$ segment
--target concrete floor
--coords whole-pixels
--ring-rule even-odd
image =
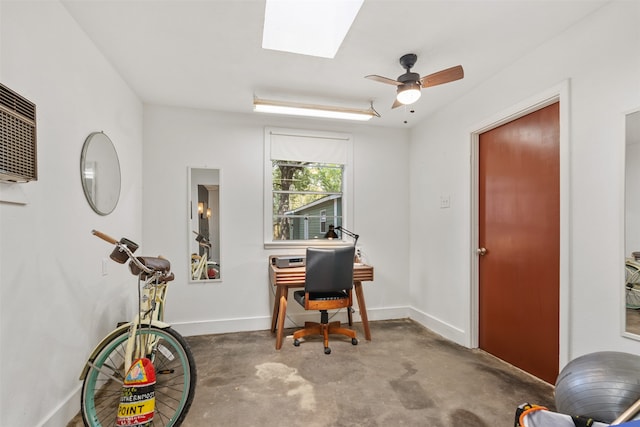
[[[309,427],[344,426],[512,427],[516,406],[524,402],[536,403],[554,409],[553,387],[536,379],[481,351],[467,349],[448,341],[410,320],[371,322],[372,342],[364,340],[361,324],[354,324],[361,342],[354,347],[349,339],[332,336],[330,340],[331,354],[325,356],[321,339],[311,338],[296,348],[288,337],[280,351],[274,350],[274,336],[268,331],[190,337],[189,341],[196,358],[199,378],[194,402],[183,426],[189,427],[236,426],[305,426]]]
[[[479,350],[470,350],[452,343],[409,320],[371,321],[372,342],[364,340],[361,324],[355,323],[360,343],[354,347],[349,339],[331,335],[332,354],[324,355],[321,338],[310,338],[295,348],[289,336],[280,351],[274,349],[274,336],[268,331],[249,332],[192,337],[188,338],[196,360],[198,379],[195,399],[183,426],[188,427],[230,426],[235,427],[303,426],[307,427],[388,426],[467,427],[513,427],[516,406],[524,402],[536,403],[554,409],[553,387]]]

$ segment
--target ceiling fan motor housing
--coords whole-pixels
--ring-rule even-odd
[[[419,83],[420,81],[420,76],[418,73],[408,72],[397,78],[397,81],[403,83],[413,83],[411,82]]]

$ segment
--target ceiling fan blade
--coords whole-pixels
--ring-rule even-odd
[[[442,84],[461,79],[464,77],[464,72],[462,66],[458,65],[426,76],[421,79],[421,85],[423,88],[430,87]]]
[[[396,99],[395,99],[393,104],[391,108],[394,109],[398,107],[404,105],[401,103]]]
[[[398,86],[402,84],[402,83],[392,79],[377,75],[366,75],[365,78],[379,82],[393,85]]]

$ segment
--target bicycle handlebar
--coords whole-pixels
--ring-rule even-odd
[[[118,242],[117,240],[99,231],[94,229],[93,231],[92,229],[92,234],[112,244],[117,244]]]
[[[94,229],[92,230],[92,234],[102,239],[109,243],[113,244],[117,246],[120,252],[124,252],[130,260],[140,270],[148,274],[153,274],[154,270],[149,268],[134,256],[132,251],[126,244],[111,237],[99,231]],[[118,261],[118,262],[122,263],[126,262],[126,260]],[[133,250],[137,249],[137,245]],[[115,259],[112,255],[112,259],[116,260]]]

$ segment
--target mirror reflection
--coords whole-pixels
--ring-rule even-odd
[[[640,180],[640,111],[626,115],[626,125],[625,182],[625,292],[625,332],[638,335],[640,340],[640,191],[636,188]]]
[[[93,210],[100,215],[109,215],[115,208],[119,199],[121,184],[120,165],[114,145],[107,135],[102,132],[94,132],[89,135],[85,141],[81,153],[81,180],[86,198]]]
[[[219,219],[220,181],[220,170],[203,168],[189,168],[189,186],[190,204],[189,231],[190,280],[200,282],[221,280],[220,252],[220,223]]]

